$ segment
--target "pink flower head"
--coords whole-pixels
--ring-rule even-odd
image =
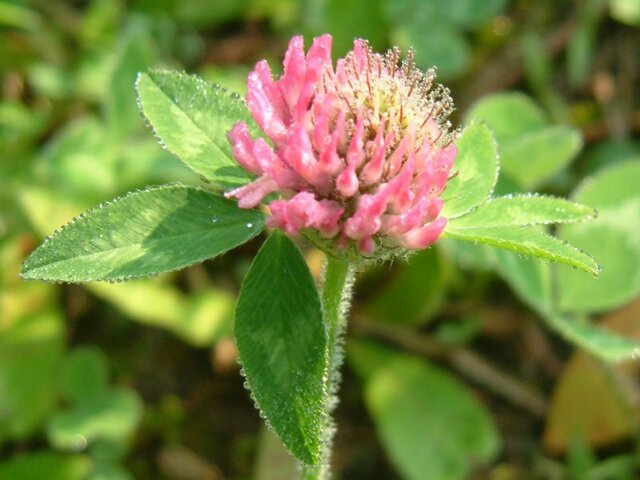
[[[266,60],[259,62],[248,77],[246,101],[252,116],[271,142],[252,138],[245,123],[237,123],[228,134],[235,158],[241,166],[258,177],[253,182],[226,193],[226,197],[236,197],[241,208],[253,208],[271,193],[277,192],[281,198],[269,202],[270,215],[266,225],[280,228],[290,234],[302,233],[321,246],[334,252],[354,251],[362,257],[428,247],[441,235],[447,220],[439,215],[443,205],[440,198],[456,155],[455,135],[447,118],[454,108],[448,90],[436,82],[433,68],[424,73],[415,68],[412,51],[402,63],[397,47],[383,55],[373,52],[364,40],[355,40],[354,49],[338,61],[334,70],[331,58],[331,35],[324,35],[315,39],[305,56],[302,37],[292,37],[285,56],[283,75],[275,81]]]

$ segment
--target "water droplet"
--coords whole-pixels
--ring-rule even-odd
[[[247,223],[246,226],[248,228],[252,228],[253,226],[253,224],[251,223]]]
[[[212,223],[217,223],[218,220],[217,217],[213,216],[211,220]]]
[[[72,439],[72,450],[76,452],[80,452],[84,451],[87,447],[88,443],[86,437],[83,435],[79,434],[75,434]]]

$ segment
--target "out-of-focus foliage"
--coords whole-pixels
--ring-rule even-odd
[[[81,288],[19,281],[20,264],[44,236],[87,209],[130,190],[175,181],[193,185],[201,182],[168,151],[159,148],[138,111],[134,86],[138,73],[156,67],[182,68],[242,94],[245,76],[259,58],[279,59],[291,34],[331,32],[336,56],[345,53],[355,36],[367,37],[374,48],[413,47],[419,67],[437,66],[458,101],[458,124],[479,120],[492,131],[503,168],[495,195],[538,192],[567,196],[599,210],[595,221],[561,226],[553,233],[592,254],[602,268],[598,280],[586,273],[448,239],[404,262],[381,266],[359,278],[347,344],[353,344],[347,363],[361,378],[346,374],[338,422],[336,473],[344,478],[467,478],[472,470],[482,478],[635,478],[640,471],[637,445],[637,358],[616,367],[596,361],[537,328],[537,319],[590,351],[625,351],[638,336],[640,280],[640,97],[639,84],[640,6],[636,0],[539,1],[513,0],[276,0],[90,0],[86,1],[0,0],[0,479],[34,479],[222,478],[287,478],[289,466],[258,426],[235,364],[235,349],[229,338],[239,284],[255,251],[255,245],[180,273],[120,284],[89,284]],[[227,145],[207,146],[207,129],[229,128],[202,103],[207,124],[170,125],[166,128],[191,132],[192,148],[228,149]]]
[[[356,343],[349,347],[350,360],[358,374],[364,377],[364,399],[378,428],[381,439],[388,450],[390,458],[404,477],[411,479],[436,478],[446,480],[466,477],[473,464],[487,463],[494,459],[499,449],[499,438],[488,412],[467,390],[445,372],[421,359],[387,351],[381,347],[364,343]]]
[[[562,125],[549,125],[541,108],[531,99],[520,93],[503,93],[487,97],[476,103],[474,107],[467,112],[466,120],[480,119],[490,126],[496,138],[499,150],[502,181],[514,183],[524,191],[534,190],[547,181],[573,160],[581,147],[581,136],[577,129]]]

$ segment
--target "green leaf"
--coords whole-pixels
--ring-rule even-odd
[[[389,267],[385,265],[381,266],[384,284],[383,289],[378,289],[372,299],[366,304],[365,313],[373,319],[396,324],[406,324],[418,325],[426,323],[437,310],[445,296],[445,266],[436,249],[426,249],[418,252],[409,259],[407,263],[400,263],[396,265],[396,270],[393,275],[389,277]]]
[[[438,22],[452,24],[462,27],[473,28],[489,21],[503,9],[507,0],[489,0],[481,2],[473,0],[396,0],[387,3],[387,11],[390,19],[399,24],[404,24],[411,20],[426,21],[433,19]]]
[[[78,217],[47,240],[25,261],[22,271],[22,278],[76,282],[99,280],[118,281],[179,269],[221,254],[249,240],[263,229],[263,216],[259,211],[238,209],[233,202],[196,188],[177,185],[169,185],[132,193]]]
[[[235,333],[240,358],[249,387],[259,408],[275,432],[289,450],[302,462],[315,465],[320,459],[323,437],[325,402],[325,372],[327,365],[327,334],[323,321],[319,296],[311,274],[298,248],[282,232],[274,231],[260,250],[242,284],[236,310]]]
[[[552,276],[551,266],[531,258],[524,258],[508,251],[489,248],[483,245],[467,244],[470,249],[486,256],[484,267],[491,266],[507,281],[516,294],[532,308],[539,315],[549,328],[568,341],[586,350],[597,357],[607,361],[621,361],[633,358],[640,352],[640,342],[612,333],[589,323],[575,321],[554,311],[552,299]],[[584,274],[576,272],[575,276],[586,277]],[[455,255],[459,253],[458,249],[454,248],[452,253]],[[463,243],[451,239],[451,243]],[[559,274],[563,271],[569,269],[560,269]]]
[[[92,465],[89,457],[82,455],[64,455],[48,451],[42,451],[33,453],[16,455],[5,461],[0,464],[0,479],[7,480],[41,480],[46,478],[48,480],[84,480],[88,478]]]
[[[464,117],[466,121],[480,120],[485,122],[492,128],[499,146],[519,138],[522,134],[545,127],[547,123],[544,112],[531,98],[519,92],[506,92],[485,97],[473,105]]]
[[[438,242],[438,246],[443,249],[449,259],[459,264],[462,268],[482,271],[495,270],[505,279],[516,294],[528,305],[534,310],[539,313],[548,311],[551,307],[551,265],[540,261],[534,257],[524,257],[513,252],[496,248],[483,244],[476,244],[450,238],[446,238]]]
[[[609,310],[620,306],[636,297],[640,292],[640,236],[640,189],[640,158],[611,167],[588,179],[575,193],[574,199],[599,210],[598,217],[593,221],[582,224],[562,226],[558,232],[559,237],[595,255],[604,269],[597,280],[564,270],[558,272],[560,309],[564,311],[597,312]]]
[[[105,462],[96,464],[91,474],[90,480],[135,480],[132,474],[123,468],[122,467]]]
[[[415,59],[418,66],[424,69],[436,66],[439,79],[447,79],[456,77],[462,74],[468,69],[471,58],[471,49],[463,33],[448,22],[440,18],[429,17],[423,21],[413,20],[401,24],[394,30],[393,43],[399,45],[404,49],[415,48]]]
[[[109,391],[99,397],[87,402],[82,403],[71,409],[53,415],[47,425],[47,436],[51,444],[56,448],[69,451],[77,451],[97,441],[104,441],[116,443],[121,443],[126,441],[136,428],[142,416],[142,401],[134,391],[118,389]]]
[[[22,295],[10,290],[4,290],[7,297],[6,305],[13,308],[3,309],[0,327],[0,444],[7,439],[25,439],[37,429],[55,405],[58,391],[56,376],[62,362],[64,346],[64,317],[56,311],[33,311],[34,305],[45,305],[53,299],[28,292]],[[12,310],[18,310],[23,302],[29,302],[29,308],[15,319]]]
[[[640,26],[640,4],[635,0],[609,0],[609,6],[612,18],[613,18],[623,23],[633,26]]]
[[[552,300],[552,287],[551,266],[534,258],[520,256],[508,251],[490,248],[491,252],[495,261],[495,270],[505,279],[516,294],[535,311],[542,315],[551,310]]]
[[[365,402],[374,420],[379,436],[387,451],[390,458],[404,478],[419,480],[427,479],[450,480],[460,480],[468,478],[474,466],[490,462],[498,452],[500,442],[497,431],[488,412],[464,386],[446,372],[422,359],[392,352],[372,344],[360,342],[351,344],[348,351],[350,361],[365,378]]]
[[[560,240],[534,228],[522,227],[484,227],[459,229],[454,227],[445,229],[445,235],[452,238],[477,243],[481,243],[513,251],[517,253],[566,264],[596,275],[600,272],[598,265],[591,256]]]
[[[200,347],[208,347],[224,336],[230,336],[232,331],[234,308],[236,299],[235,295],[220,289],[209,287],[195,294],[185,295],[176,287],[158,278],[137,280],[119,284],[91,283],[86,287],[95,294],[108,301],[126,315],[143,324],[165,328],[192,345]]]
[[[47,143],[42,156],[38,161],[38,168],[48,182],[58,188],[67,196],[72,194],[95,202],[107,195],[113,195],[118,181],[115,165],[114,144],[110,144],[106,131],[106,126],[98,119],[92,116],[83,116],[65,125],[52,140]]]
[[[550,126],[545,114],[535,102],[525,95],[517,92],[507,92],[486,97],[474,105],[467,114],[466,120],[483,120],[493,129],[499,146],[500,162],[504,173],[525,189],[531,189],[545,182],[569,163],[582,147],[582,139],[579,130],[562,125]]]
[[[482,1],[472,0],[440,0],[432,3],[437,4],[440,11],[453,22],[465,27],[472,28],[480,26],[490,21],[503,10],[507,0],[486,0]]]
[[[590,323],[573,320],[559,314],[552,312],[547,312],[543,317],[546,324],[566,339],[594,355],[606,361],[615,362],[620,362],[636,358],[640,351],[640,341],[627,337],[613,333],[598,327]]]
[[[518,140],[500,146],[501,163],[504,173],[510,176],[526,189],[531,189],[543,183],[565,167],[569,163],[573,160],[582,147],[582,137],[578,130],[564,126],[553,126],[524,134]]]
[[[635,159],[640,157],[640,141],[631,138],[625,139],[608,139],[589,146],[582,157],[580,164],[580,172],[582,178],[597,173],[601,168],[610,167],[616,164]]]
[[[256,134],[254,124],[245,105],[239,98],[229,94],[225,89],[212,85],[198,77],[171,71],[153,70],[139,75],[136,85],[140,107],[162,144],[196,172],[216,184],[225,187],[242,185],[250,180],[249,174],[242,169],[233,158],[232,149],[226,137],[227,132],[239,121],[245,121]]]
[[[492,252],[497,249],[480,244],[476,244],[465,241],[447,238],[446,235],[438,240],[437,247],[443,251],[448,260],[454,262],[461,268],[465,270],[488,271],[493,268],[492,260]]]
[[[567,223],[587,220],[595,217],[596,212],[593,208],[574,202],[559,198],[548,196],[527,194],[501,197],[491,199],[467,214],[450,221],[449,226],[456,229],[487,227],[529,226],[540,224]]]
[[[321,0],[316,8],[321,9],[320,14],[322,22],[314,21],[316,25],[316,34],[331,32],[333,39],[333,53],[335,57],[341,57],[353,48],[353,38],[367,38],[374,50],[382,50],[388,46],[388,40],[387,35],[388,27],[383,10],[384,0]],[[361,15],[366,9],[367,15]],[[352,22],[357,17],[360,21]]]
[[[492,192],[497,180],[499,167],[496,142],[489,128],[481,122],[472,122],[462,133],[460,137],[456,142],[458,153],[453,169],[458,174],[449,181],[443,194],[444,206],[444,216],[451,219],[463,215],[484,201]]]
[[[63,366],[62,377],[62,382],[63,390],[68,400],[77,403],[83,403],[95,401],[105,394],[108,384],[108,368],[107,361],[104,355],[98,348],[90,346],[76,348],[72,353],[68,355]]]
[[[154,43],[150,33],[150,26],[143,21],[143,17],[130,19],[116,50],[116,57],[113,72],[109,82],[109,94],[105,96],[105,116],[115,144],[144,126],[136,107],[134,84],[139,71],[144,70],[157,63],[157,55]]]

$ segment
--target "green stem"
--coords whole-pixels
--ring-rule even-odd
[[[328,339],[328,373],[326,383],[327,400],[326,405],[326,424],[323,442],[323,455],[321,463],[314,465],[301,465],[302,480],[324,480],[329,478],[331,449],[336,428],[332,418],[332,414],[338,402],[337,392],[341,377],[340,370],[344,357],[343,334],[346,328],[346,317],[350,304],[353,279],[353,268],[349,263],[327,255],[322,295],[323,318],[327,329]]]

